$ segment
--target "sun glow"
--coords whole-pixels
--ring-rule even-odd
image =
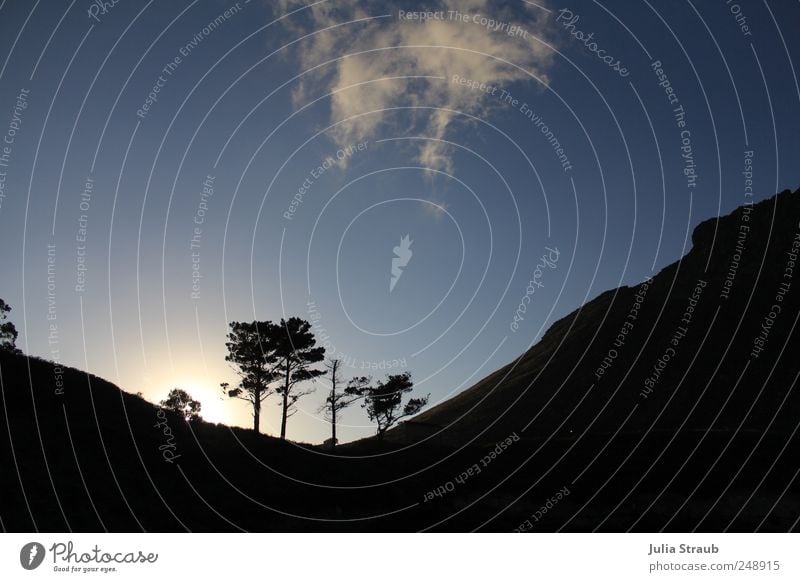
[[[202,403],[201,416],[206,422],[216,423],[231,424],[232,420],[231,413],[231,408],[223,398],[219,386],[214,387],[201,381],[184,381],[176,380],[168,384],[161,392],[156,399],[157,403],[166,398],[169,391],[173,388],[181,388],[189,393],[193,399]]]

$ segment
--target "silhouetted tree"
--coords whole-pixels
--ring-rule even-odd
[[[280,382],[275,391],[282,397],[282,418],[280,439],[285,439],[287,419],[295,413],[294,406],[300,398],[313,392],[313,388],[302,392],[296,389],[297,384],[307,380],[312,380],[326,372],[320,370],[310,369],[309,365],[324,360],[324,347],[316,347],[316,340],[312,332],[310,323],[297,317],[292,317],[287,320],[282,319],[279,325],[272,326],[271,338],[274,342],[274,350],[275,364],[272,370],[276,377],[280,378]]]
[[[222,390],[228,397],[241,399],[250,403],[253,409],[253,430],[258,433],[260,429],[261,404],[273,391],[269,385],[277,378],[273,369],[276,362],[274,339],[274,325],[269,321],[255,321],[250,323],[242,322],[231,322],[226,346],[229,352],[225,359],[230,362],[241,379],[239,385],[232,389],[228,383],[221,383]]]
[[[13,323],[7,320],[7,314],[11,311],[11,307],[2,299],[0,299],[0,349],[10,352],[17,353],[22,353],[18,348],[17,350],[15,343],[18,336],[18,333]]]
[[[330,440],[326,440],[324,444],[329,445],[332,449],[338,443],[336,432],[337,419],[340,412],[361,398],[359,390],[368,384],[370,380],[368,377],[355,377],[350,380],[346,389],[339,392],[339,386],[341,382],[340,374],[340,370],[342,362],[340,359],[329,359],[326,364],[330,377],[330,381],[331,389],[324,404],[319,411],[324,413],[326,418],[331,424],[332,435]]]
[[[409,399],[404,406],[402,402],[404,394],[411,392],[413,388],[413,383],[409,372],[395,375],[388,375],[386,382],[380,382],[375,386],[363,386],[353,389],[354,393],[364,397],[364,401],[361,407],[366,409],[367,414],[371,421],[377,423],[377,437],[381,440],[387,430],[401,419],[418,413],[428,402],[430,394],[424,397]]]
[[[182,389],[178,388],[174,388],[169,393],[167,399],[161,401],[160,404],[162,408],[181,414],[186,421],[198,421],[203,419],[200,414],[202,406],[200,402],[193,399],[189,393]]]

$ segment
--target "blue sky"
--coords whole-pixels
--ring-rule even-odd
[[[227,321],[312,316],[331,353],[346,359],[348,375],[410,370],[433,404],[463,389],[527,349],[556,320],[606,289],[640,281],[684,254],[696,223],[744,204],[744,152],[752,151],[755,201],[800,184],[800,97],[794,65],[799,49],[793,26],[800,13],[797,3],[616,3],[442,2],[438,3],[280,2],[121,2],[101,13],[86,1],[50,5],[9,0],[1,5],[0,133],[13,132],[0,205],[1,296],[10,303],[24,351],[91,371],[155,402],[179,385],[201,400],[209,419],[247,426],[252,422],[244,404],[220,399],[219,382],[236,380],[224,359]],[[289,424],[289,438],[319,443],[330,431],[317,411],[327,389],[321,382]],[[348,440],[373,433],[358,406],[345,413],[339,437]],[[393,249],[408,234],[411,256],[391,292]],[[261,430],[274,435],[279,423],[277,399],[268,403]],[[425,9],[442,11],[426,20],[406,20],[399,14]],[[511,326],[527,288],[526,312]],[[54,261],[48,290],[48,256]],[[89,177],[92,195],[82,197]]]

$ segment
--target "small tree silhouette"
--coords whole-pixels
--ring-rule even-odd
[[[276,363],[272,370],[276,378],[280,378],[280,383],[275,390],[282,398],[282,418],[280,439],[285,439],[287,419],[296,412],[294,407],[298,399],[313,392],[314,388],[303,391],[295,390],[296,385],[304,381],[313,379],[324,374],[322,370],[310,369],[309,365],[323,360],[325,349],[321,347],[316,347],[316,340],[312,332],[310,323],[297,317],[292,317],[287,320],[281,320],[280,324],[271,326],[271,337],[274,342],[274,356]]]
[[[403,418],[417,414],[428,402],[430,394],[424,397],[410,399],[404,406],[402,403],[403,395],[412,391],[413,383],[409,372],[395,375],[388,375],[386,382],[380,382],[375,386],[363,386],[352,389],[353,393],[363,397],[365,401],[362,405],[371,421],[377,423],[377,437],[382,440],[386,431]]]
[[[203,419],[200,414],[202,405],[199,401],[193,399],[189,393],[182,389],[178,388],[174,388],[169,393],[167,399],[161,401],[160,404],[162,408],[181,414],[186,421],[199,421]]]
[[[325,442],[334,448],[338,442],[336,434],[337,421],[339,413],[363,397],[359,394],[359,390],[367,385],[371,380],[367,377],[354,377],[348,383],[347,388],[343,391],[338,390],[341,383],[340,372],[342,361],[338,359],[331,358],[325,365],[330,375],[330,381],[331,389],[324,403],[319,410],[331,424],[332,435],[330,440]]]
[[[11,307],[2,299],[0,299],[0,350],[15,353],[21,353],[21,351],[17,348],[15,343],[18,336],[18,333],[13,323],[7,320],[7,314],[11,311]]]
[[[276,362],[274,340],[274,325],[269,321],[255,321],[250,323],[242,322],[231,322],[226,346],[229,352],[225,359],[232,364],[241,378],[239,385],[233,388],[227,383],[221,383],[222,390],[228,397],[241,399],[250,403],[253,409],[253,430],[258,433],[260,429],[260,416],[262,403],[273,391],[268,385],[277,378],[272,368]]]

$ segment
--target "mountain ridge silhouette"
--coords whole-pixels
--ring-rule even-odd
[[[765,315],[779,284],[774,274],[761,265],[780,264],[782,252],[800,232],[800,191],[786,191],[752,206],[747,222],[742,222],[743,206],[728,215],[703,221],[693,230],[692,247],[683,258],[667,266],[653,276],[637,316],[629,328],[622,347],[615,347],[614,340],[622,328],[641,284],[606,291],[551,325],[540,341],[516,359],[450,399],[419,414],[414,421],[445,428],[438,441],[455,442],[472,439],[483,427],[459,428],[478,417],[502,417],[507,422],[517,421],[523,426],[532,419],[513,417],[560,406],[550,398],[563,399],[560,407],[571,411],[578,398],[573,394],[594,384],[596,391],[609,396],[623,379],[628,386],[621,389],[630,403],[637,403],[636,389],[666,348],[672,335],[679,326],[688,300],[699,279],[707,283],[685,337],[678,343],[677,354],[663,372],[656,389],[646,398],[637,399],[641,408],[656,409],[652,404],[665,402],[680,380],[704,338],[704,331],[715,317],[722,337],[727,337],[738,327],[742,328],[728,348],[726,359],[749,352],[749,343],[756,335],[751,321],[736,327],[735,315],[745,309],[758,312],[752,317],[759,322]],[[736,233],[742,223],[750,227],[748,239],[727,299],[720,299],[719,293],[735,249]],[[781,347],[781,333],[798,313],[797,289],[785,299],[785,309],[773,328],[772,345]],[[529,429],[546,437],[563,419],[558,413],[550,422],[535,420]],[[735,385],[725,368],[717,372],[710,388],[713,393],[719,383]],[[599,377],[595,374],[611,348],[618,351],[611,367]],[[615,430],[621,420],[617,414],[597,420],[609,431]],[[691,383],[701,385],[708,379],[695,360]],[[673,430],[680,425],[686,402],[675,415],[666,414]],[[567,383],[557,396],[543,387],[536,395],[536,386],[558,386]],[[791,384],[793,366],[779,371],[780,377]],[[504,430],[487,432],[479,439],[489,441],[499,437]],[[752,367],[764,368],[764,357],[752,360]],[[469,412],[473,407],[488,409],[472,417]],[[689,423],[694,430],[704,428],[702,421]],[[757,289],[750,298],[751,285],[760,277]],[[640,415],[639,430],[648,424]],[[705,338],[707,352],[714,337]],[[509,400],[518,403],[507,412]],[[600,402],[590,412],[602,410]],[[648,342],[644,350],[638,348],[642,342]],[[621,406],[620,412],[627,414],[630,410]],[[391,436],[402,441],[396,430]]]

